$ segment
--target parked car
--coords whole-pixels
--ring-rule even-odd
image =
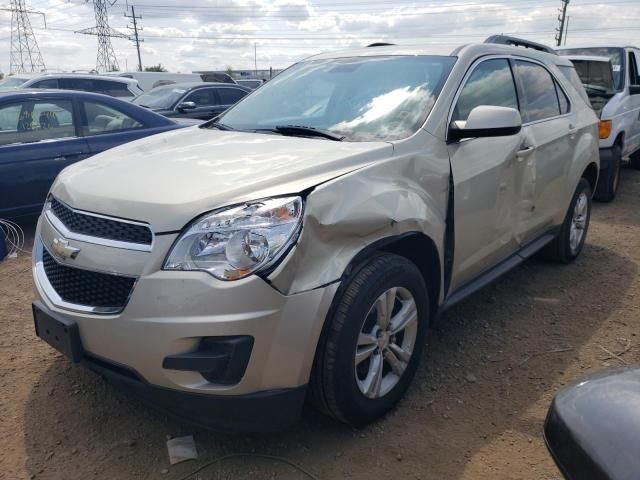
[[[261,86],[265,83],[265,79],[240,79],[236,81],[237,84],[248,88],[252,90],[253,90]]]
[[[638,478],[640,470],[640,459],[637,446],[640,435],[640,369],[637,365],[628,367],[609,369],[586,377],[560,391],[553,400],[545,422],[544,434],[545,442],[557,465],[567,480],[589,479],[594,480],[629,480]]]
[[[133,103],[168,117],[175,118],[188,118],[206,120],[210,119],[220,114],[247,95],[251,90],[243,86],[218,83],[207,83],[198,82],[194,83],[184,83],[158,87],[136,98]]]
[[[605,91],[596,92],[597,85],[593,85],[593,79],[589,75],[589,67],[598,68],[605,68],[597,59],[581,60],[576,69],[583,83],[591,85],[587,90],[591,98],[599,97],[594,107],[599,107],[598,103],[604,103],[600,109],[600,133],[601,178],[596,191],[600,200],[609,201],[615,197],[619,182],[619,175],[621,160],[628,158],[632,168],[640,169],[640,75],[639,71],[640,59],[640,49],[633,47],[592,47],[561,49],[559,53],[574,59],[578,56],[591,56],[606,57],[611,61],[613,80],[612,88],[604,86]],[[602,77],[601,83],[607,81]]]
[[[203,81],[213,83],[219,83],[236,84],[236,82],[229,74],[221,72],[202,71],[198,72],[193,72],[200,74]]]
[[[38,90],[18,90],[0,93],[0,218],[10,218],[38,214],[41,210],[50,187],[58,173],[67,166],[120,144],[158,133],[180,128],[175,122],[147,110],[108,96],[81,92]]]
[[[379,418],[402,398],[416,372],[432,319],[541,250],[556,262],[569,263],[578,257],[586,239],[599,162],[597,116],[559,69],[573,69],[571,62],[536,44],[506,37],[491,37],[486,43],[461,46],[446,56],[432,55],[430,46],[386,46],[320,54],[290,67],[212,122],[125,145],[65,169],[54,184],[36,230],[34,271],[37,294],[34,311],[37,334],[60,351],[179,417],[222,430],[264,430],[285,428],[298,418],[306,397],[335,419],[357,425]]]
[[[100,75],[94,75],[79,73],[72,74],[60,73],[50,73],[48,74],[21,74],[12,76],[0,82],[0,89],[12,88],[31,89],[58,89],[82,91],[107,95],[125,100],[130,100],[143,92],[136,80],[125,78],[111,78]]]
[[[159,86],[170,85],[179,83],[194,82],[203,82],[200,74],[190,73],[152,72],[136,72],[113,72],[107,73],[104,75],[128,78],[136,80],[140,88],[145,91],[148,91]]]

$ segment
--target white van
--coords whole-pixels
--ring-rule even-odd
[[[638,66],[640,65],[640,49],[632,46],[601,46],[591,47],[560,49],[558,53],[572,60],[596,111],[600,109],[600,141],[601,173],[596,195],[599,200],[610,201],[614,198],[618,187],[621,160],[628,158],[632,168],[640,169],[640,74]],[[603,82],[607,81],[605,73],[609,67],[602,63],[603,59],[598,57],[609,58],[611,66],[612,83],[609,87]]]
[[[158,72],[113,72],[106,74],[109,75],[131,78],[137,80],[139,85],[145,92],[150,90],[155,87],[177,83],[196,82],[201,82],[202,78],[200,74],[182,73]]]

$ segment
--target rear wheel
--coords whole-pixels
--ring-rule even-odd
[[[611,164],[608,169],[602,172],[598,182],[595,194],[595,199],[604,202],[610,202],[615,198],[618,188],[620,180],[621,158],[621,150],[620,146],[616,145],[612,147]]]
[[[364,264],[349,280],[330,316],[317,351],[311,383],[313,402],[325,413],[341,421],[357,425],[366,423],[379,417],[395,406],[405,393],[416,371],[426,336],[429,317],[429,302],[427,290],[421,273],[413,263],[402,257],[391,254],[380,254]]]
[[[590,184],[586,179],[582,178],[578,184],[560,231],[558,235],[545,249],[546,256],[550,259],[562,263],[570,263],[578,257],[582,250],[585,242],[590,221],[592,192]]]

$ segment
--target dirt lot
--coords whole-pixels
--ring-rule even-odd
[[[332,423],[310,410],[296,431],[267,436],[232,436],[194,429],[160,417],[118,392],[95,375],[71,363],[34,337],[30,306],[32,287],[28,255],[0,263],[0,478],[87,479],[299,479],[305,476],[283,461],[256,457],[255,453],[277,456],[299,465],[321,479],[351,478],[430,479],[561,479],[548,455],[540,433],[544,417],[554,392],[580,375],[614,364],[640,362],[640,274],[640,173],[625,169],[619,197],[612,205],[596,204],[587,246],[580,260],[568,267],[532,260],[497,283],[465,302],[432,327],[428,348],[408,397],[392,415],[360,431]],[[200,458],[170,468],[165,443],[168,436],[194,434]],[[232,453],[249,453],[255,456],[224,460],[191,477],[185,475],[211,460]],[[620,355],[621,360],[606,353],[604,349]]]

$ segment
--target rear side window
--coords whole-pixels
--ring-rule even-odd
[[[508,60],[504,59],[491,59],[483,62],[476,67],[468,79],[459,97],[454,111],[452,120],[461,120],[466,121],[473,108],[483,105],[490,106],[500,106],[518,109],[518,100],[514,80]]]
[[[516,60],[516,72],[523,90],[524,97],[522,107],[524,122],[532,122],[554,117],[560,115],[560,106],[554,80],[550,73],[544,68],[537,64],[529,62]]]
[[[133,118],[123,112],[112,107],[98,102],[83,101],[87,122],[87,126],[83,128],[83,135],[88,136],[117,132],[118,131],[143,128],[142,124]]]
[[[94,92],[95,88],[94,81],[90,79],[74,78],[63,78],[59,80],[59,84],[60,88],[68,90],[76,90],[81,91]]]
[[[59,88],[58,81],[57,79],[45,79],[47,80],[42,80],[34,83],[32,86],[33,88],[44,89],[55,89]]]
[[[565,77],[571,84],[587,104],[590,105],[590,101],[582,83],[581,80],[574,67],[568,66],[559,66],[558,68]]]
[[[113,81],[103,80],[95,80],[94,83],[95,93],[99,93],[115,97],[123,98],[124,97],[134,97],[135,95],[128,89],[128,85],[126,83]]]
[[[637,65],[635,56],[633,52],[629,52],[629,79],[630,85],[640,85],[640,76]]]
[[[220,101],[220,105],[230,105],[234,104],[244,97],[248,93],[243,90],[232,88],[221,88],[217,90],[219,97]]]
[[[75,137],[75,126],[73,120],[73,105],[71,101],[65,100],[44,100],[42,101],[27,101],[0,107],[0,145],[24,143],[32,143],[41,141]]]

